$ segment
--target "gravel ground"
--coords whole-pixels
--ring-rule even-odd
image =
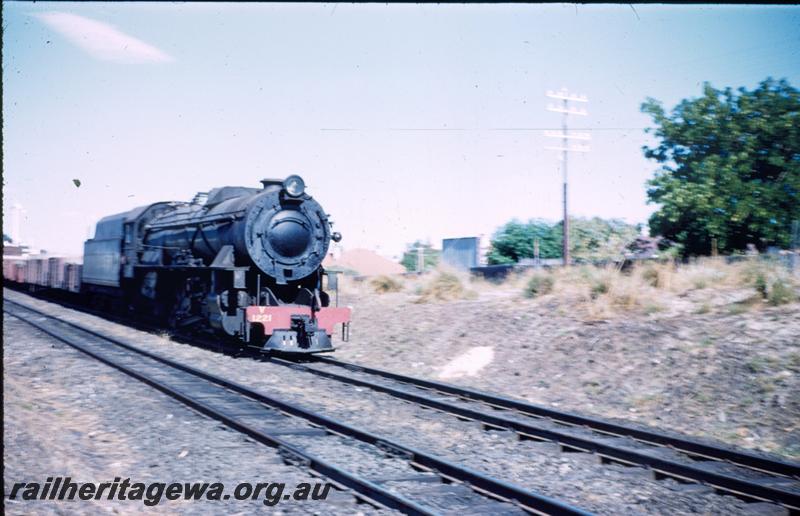
[[[662,314],[621,316],[604,320],[584,320],[572,307],[553,301],[520,299],[519,291],[501,292],[481,292],[479,299],[425,304],[415,303],[418,296],[402,293],[379,295],[342,296],[342,303],[354,306],[351,342],[339,345],[335,358],[416,376],[439,379],[450,362],[472,349],[491,348],[492,362],[473,375],[449,376],[444,381],[508,395],[534,403],[606,418],[617,418],[785,456],[796,461],[800,459],[800,303],[742,311],[735,301],[752,292],[732,292],[728,300],[719,295],[697,312],[690,307],[702,303],[681,298],[687,307]]]
[[[421,449],[434,450],[438,454],[495,476],[602,514],[668,514],[698,512],[710,514],[760,512],[774,508],[762,505],[748,505],[735,498],[712,494],[707,489],[680,485],[670,480],[653,481],[644,469],[598,464],[595,457],[587,454],[558,452],[550,443],[518,442],[506,432],[486,432],[474,423],[464,422],[385,396],[342,385],[280,366],[244,358],[236,359],[229,356],[170,341],[155,335],[143,333],[86,315],[60,309],[66,318],[87,323],[110,334],[132,340],[138,345],[195,365],[280,396],[285,400],[298,403]],[[385,360],[374,365],[421,374],[425,371],[419,366],[399,367],[400,350],[383,348]],[[369,364],[366,348],[353,343],[342,345],[341,358],[352,358]],[[44,306],[43,302],[27,299],[27,303]],[[376,348],[370,357],[374,359],[380,350]],[[506,386],[506,393],[519,396],[517,391],[509,392]],[[7,293],[9,299],[19,294]]]
[[[14,318],[5,316],[4,321],[4,490],[6,512],[12,514],[94,514],[98,512],[180,514],[248,513],[265,509],[262,501],[163,501],[155,507],[146,507],[139,501],[24,501],[7,499],[14,482],[44,482],[48,476],[68,476],[77,482],[111,482],[116,477],[131,478],[131,482],[223,482],[228,493],[240,482],[285,482],[287,491],[302,482],[314,483],[322,480],[311,476],[305,470],[285,465],[276,452],[191,411],[168,397],[56,341]],[[303,502],[285,501],[269,509],[277,514],[369,514],[378,512],[343,492],[332,490],[328,500]]]

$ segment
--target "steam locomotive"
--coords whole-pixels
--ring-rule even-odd
[[[190,202],[158,202],[104,218],[98,222],[94,238],[86,240],[79,291],[96,305],[111,302],[128,310],[154,317],[172,328],[193,328],[207,329],[239,339],[266,352],[315,353],[333,350],[331,339],[335,326],[341,324],[343,341],[349,336],[350,308],[331,306],[329,294],[323,290],[323,279],[332,288],[336,277],[327,273],[321,265],[332,240],[338,242],[342,235],[331,231],[332,224],[320,204],[305,192],[305,184],[301,176],[293,175],[283,180],[264,179],[261,188],[225,186],[198,195]]]

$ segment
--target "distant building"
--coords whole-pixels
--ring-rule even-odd
[[[323,262],[323,266],[327,269],[343,271],[347,274],[362,276],[368,276],[401,274],[405,272],[405,268],[398,263],[381,256],[373,251],[365,249],[352,249],[345,251],[341,251],[337,257],[333,257],[330,252]]]
[[[442,242],[442,252],[441,259],[443,263],[457,269],[466,270],[478,266],[479,262],[480,239],[476,237],[445,239]]]

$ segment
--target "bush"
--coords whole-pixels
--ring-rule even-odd
[[[491,241],[492,248],[487,257],[490,265],[498,264],[515,263],[524,258],[534,258],[534,240],[539,239],[540,258],[559,258],[563,255],[561,247],[563,230],[562,222],[552,223],[542,220],[531,220],[526,223],[516,220],[512,220],[500,228]],[[616,219],[603,219],[594,217],[590,219],[578,218],[570,218],[570,225],[572,229],[571,246],[571,253],[574,258],[591,259],[616,259],[627,244],[636,238],[640,231],[638,227]]]
[[[616,291],[610,296],[612,304],[616,307],[627,310],[631,310],[641,306],[641,301],[635,292],[629,290],[620,292]],[[647,312],[648,314],[655,312]]]
[[[791,287],[781,280],[777,278],[773,283],[767,297],[769,304],[775,306],[790,303],[794,301],[796,297]]]
[[[370,283],[374,291],[375,292],[380,294],[398,292],[403,291],[403,284],[398,280],[389,276],[384,275],[373,278]]]
[[[406,249],[399,263],[405,267],[407,272],[416,272],[418,264],[418,248],[422,248],[423,258],[423,266],[425,271],[429,270],[437,266],[440,258],[441,250],[433,249],[430,244],[425,244],[420,241],[417,241],[412,244],[408,244]]]
[[[762,272],[756,274],[754,281],[754,287],[758,293],[762,296],[763,300],[768,298],[768,289],[766,277]]]
[[[660,287],[659,276],[659,271],[653,267],[649,267],[644,269],[642,273],[642,277],[646,283],[653,287]]]
[[[664,307],[656,303],[648,303],[644,308],[644,313],[648,315],[649,315],[660,312],[664,310]]]
[[[530,278],[524,289],[524,295],[528,298],[532,298],[552,292],[555,282],[553,277],[548,274],[536,274]]]
[[[604,279],[600,279],[594,281],[591,287],[591,291],[590,295],[592,299],[595,299],[601,295],[609,292],[610,288],[609,282]]]
[[[422,303],[434,300],[445,301],[468,297],[468,292],[457,275],[447,272],[440,272],[422,289],[421,296],[417,302]]]

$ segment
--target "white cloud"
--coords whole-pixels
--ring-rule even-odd
[[[173,61],[172,57],[159,49],[136,38],[123,33],[111,25],[81,16],[62,12],[47,12],[33,14],[51,28],[94,57],[101,60],[130,63],[166,62]]]

